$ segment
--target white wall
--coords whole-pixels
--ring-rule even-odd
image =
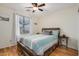
[[[14,45],[15,43],[15,23],[14,14],[16,13],[21,15],[28,16],[32,19],[31,20],[35,22],[36,20],[37,19],[31,16],[30,15],[30,14],[25,13],[18,11],[16,11],[10,8],[2,6],[0,6],[0,16],[7,17],[9,17],[9,22],[7,21],[0,21],[0,48],[3,48]],[[37,28],[33,26],[35,25],[34,24],[32,22],[32,27]],[[32,28],[32,30],[33,30],[33,29]]]
[[[77,26],[78,24],[77,29],[77,33],[78,45],[78,56],[79,54],[79,14],[78,12],[77,22]]]
[[[76,25],[77,21],[76,23],[77,18],[76,14],[77,16],[77,7],[76,6],[72,6],[70,7],[64,8],[55,12],[52,12],[49,16],[45,16],[39,19],[40,20],[39,27],[40,30],[38,31],[41,31],[41,28],[46,27],[46,28],[49,27],[57,27],[61,28],[62,33],[64,33],[68,36],[70,37],[69,43],[69,47],[76,49],[78,49],[77,44],[77,33],[76,35],[77,31],[76,29],[77,29]]]
[[[79,50],[79,11],[77,14],[77,33],[78,45],[78,52]],[[79,6],[79,5],[77,6],[78,8]],[[79,56],[79,53],[78,54]]]
[[[35,17],[37,16],[31,18],[33,19],[32,22],[32,30],[33,34],[39,33],[39,24],[38,26],[39,22],[39,17]],[[33,24],[36,23],[37,23],[37,25]]]

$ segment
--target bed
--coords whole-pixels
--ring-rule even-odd
[[[19,36],[19,41],[18,39],[17,46],[18,54],[21,55],[28,55],[32,56],[43,55],[47,55],[51,53],[49,52],[52,52],[58,45],[60,32],[60,28],[43,28],[42,30],[43,34],[45,32],[45,34],[31,35],[26,35],[28,36],[24,35]],[[50,35],[46,34],[46,32],[50,32],[51,30],[53,34]]]

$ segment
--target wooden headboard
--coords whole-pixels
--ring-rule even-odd
[[[59,38],[60,34],[60,28],[42,28],[42,33],[44,31],[51,30],[49,31],[58,30],[59,31],[58,36]]]

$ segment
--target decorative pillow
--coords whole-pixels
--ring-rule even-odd
[[[49,35],[53,35],[53,31],[49,31]]]

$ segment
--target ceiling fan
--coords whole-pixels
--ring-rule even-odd
[[[38,10],[41,11],[43,11],[43,9],[39,8],[45,6],[45,3],[40,4],[36,3],[32,3],[32,7],[24,7],[27,8],[32,8],[34,10],[31,12],[34,12]]]

